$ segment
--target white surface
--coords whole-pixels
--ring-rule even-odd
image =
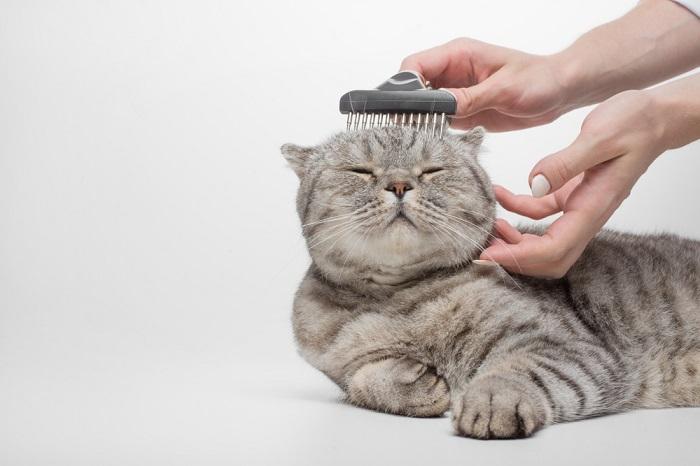
[[[680,4],[684,6],[697,15],[700,16],[700,0],[673,0]]]
[[[443,464],[697,464],[695,442],[700,425],[700,410],[646,411],[551,427],[529,441],[484,443],[453,437],[448,419],[412,420],[350,408],[337,402],[338,390],[294,355],[289,316],[292,295],[307,263],[294,210],[295,175],[285,167],[277,149],[283,142],[313,143],[344,127],[336,108],[339,95],[347,89],[375,85],[396,70],[403,56],[463,34],[541,54],[559,50],[588,28],[623,13],[634,1],[511,1],[442,2],[437,10],[423,1],[396,7],[396,2],[100,2],[0,1],[0,465],[291,464]],[[659,159],[611,221],[612,226],[637,231],[669,230],[700,238],[697,179],[700,145],[696,143]],[[586,111],[581,109],[546,127],[487,137],[488,152],[482,158],[496,182],[527,193],[527,174],[537,159],[570,143]]]
[[[12,385],[10,410],[3,408],[3,415],[13,420],[12,428],[2,432],[2,438],[12,446],[3,448],[2,464],[133,465],[354,465],[483,465],[492,464],[549,465],[696,465],[700,416],[692,409],[641,411],[552,426],[525,440],[483,442],[453,435],[449,418],[419,419],[386,415],[341,404],[339,392],[322,376],[300,362],[292,361],[285,365],[245,366],[225,357],[217,361],[178,361],[156,369],[147,363],[95,373],[50,371],[37,377],[22,372]]]

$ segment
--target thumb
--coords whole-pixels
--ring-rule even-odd
[[[596,147],[585,138],[578,137],[571,145],[564,149],[548,156],[539,161],[531,171],[529,177],[529,182],[533,196],[539,198],[557,190],[579,174],[611,158],[612,154],[600,147]]]
[[[453,118],[464,118],[487,109],[493,108],[498,94],[494,89],[494,87],[487,79],[481,83],[465,88],[442,88],[441,90],[447,91],[454,95],[457,102],[456,112]]]

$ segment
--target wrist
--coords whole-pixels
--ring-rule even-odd
[[[571,54],[568,49],[547,57],[555,80],[559,89],[562,114],[574,109],[587,105],[585,96],[589,93],[586,76],[586,69],[580,54],[572,53]]]
[[[677,99],[662,90],[663,86],[653,88],[645,91],[653,103],[653,113],[654,111],[658,137],[657,138],[661,151],[665,151],[673,147],[672,140],[671,129],[669,125],[670,117],[674,111],[678,111],[678,103]]]
[[[597,38],[589,37],[584,46],[576,42],[562,51],[548,57],[562,90],[564,111],[568,111],[599,103],[616,94],[627,88],[619,85],[620,77],[615,65],[603,54],[595,52],[605,44],[593,45],[599,42]]]
[[[674,149],[685,145],[700,138],[700,73],[658,86],[647,91],[655,103],[658,119],[662,128],[660,139],[665,149]]]

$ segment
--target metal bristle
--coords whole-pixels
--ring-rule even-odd
[[[356,112],[350,112],[347,114],[346,127],[346,131],[387,126],[403,127],[407,126],[423,132],[430,137],[437,137],[442,140],[449,125],[446,113],[400,113],[378,113]]]

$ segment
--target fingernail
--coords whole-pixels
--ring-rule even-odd
[[[545,176],[541,174],[537,174],[532,180],[531,186],[531,190],[533,197],[539,198],[544,196],[550,192],[551,186],[549,182]]]
[[[488,260],[482,260],[478,259],[471,262],[474,264],[484,266],[495,266],[497,265],[496,262]]]

